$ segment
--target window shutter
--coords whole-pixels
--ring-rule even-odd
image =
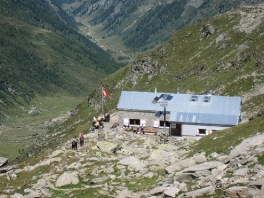
[[[129,125],[129,118],[124,118],[124,125]]]
[[[160,121],[159,120],[155,120],[154,123],[154,127],[160,127]]]
[[[140,126],[146,126],[146,120],[140,120]]]

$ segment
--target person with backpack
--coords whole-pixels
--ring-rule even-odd
[[[79,137],[80,141],[80,146],[82,147],[84,144],[84,137],[83,133],[80,133],[80,139]]]
[[[72,150],[75,150],[76,144],[76,139],[74,138],[72,138]]]
[[[76,137],[72,139],[72,150],[77,150],[77,135]]]

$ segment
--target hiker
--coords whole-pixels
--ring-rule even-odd
[[[84,136],[82,132],[80,135],[80,139],[79,137],[80,141],[80,146],[82,147],[84,144]]]
[[[104,121],[106,122],[110,122],[110,114],[108,113],[106,113],[104,117]]]
[[[72,139],[72,150],[77,150],[77,142],[78,140],[76,135],[75,138]]]
[[[94,126],[95,125],[97,120],[95,116],[94,115],[92,125]]]
[[[101,128],[104,128],[104,117],[101,113],[100,115],[97,119],[98,123],[99,121],[99,126],[101,126]],[[99,128],[99,127],[98,126],[98,128]]]

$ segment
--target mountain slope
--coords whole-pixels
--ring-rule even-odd
[[[61,10],[61,12],[49,3],[49,1],[28,1],[1,1],[0,6],[1,25],[0,32],[0,78],[1,114],[2,119],[6,113],[8,108],[15,104],[24,105],[28,103],[37,95],[45,95],[62,94],[78,96],[83,96],[99,83],[101,79],[121,67],[122,65],[115,62],[108,53],[69,26],[76,24],[73,19],[69,17]]]
[[[111,51],[114,50],[113,55],[121,59],[125,55],[133,57],[140,51],[144,51],[160,44],[167,40],[175,31],[185,26],[233,9],[239,8],[246,5],[256,5],[264,0],[247,0],[243,1],[207,0],[190,0],[184,1],[176,0],[156,1],[152,0],[136,1],[106,1],[98,0],[94,1],[86,0],[78,1],[56,0],[63,8],[67,12],[74,16],[76,20],[82,24],[80,28],[83,34],[91,36],[98,43]]]
[[[119,70],[103,80],[102,84],[109,93],[109,97],[105,99],[105,106],[111,113],[111,123],[106,123],[104,129],[95,133],[89,133],[92,117],[101,113],[101,86],[95,89],[89,94],[88,107],[86,100],[79,104],[72,112],[70,117],[65,122],[50,129],[45,138],[28,147],[22,153],[28,157],[25,161],[16,166],[9,166],[2,168],[0,188],[1,193],[8,196],[18,193],[22,195],[32,195],[59,197],[122,197],[159,196],[216,197],[230,197],[234,196],[261,197],[264,175],[262,171],[263,167],[263,141],[264,121],[263,117],[264,81],[263,31],[264,5],[259,5],[230,12],[184,28],[176,32],[164,45],[140,55],[133,63]],[[161,92],[175,92],[180,87],[180,92],[205,93],[212,89],[212,94],[231,95],[237,95],[243,98],[244,123],[234,127],[208,135],[197,141],[187,138],[169,138],[169,144],[159,144],[159,136],[145,136],[127,132],[120,127],[113,131],[109,129],[114,122],[118,121],[118,114],[115,110],[121,90],[154,91],[155,86]],[[71,150],[70,139],[85,132],[85,146],[76,151]],[[248,116],[254,113],[258,113],[258,118],[248,122]],[[74,179],[62,184],[61,180],[66,181],[65,177],[69,176]]]
[[[121,90],[135,90],[154,91],[155,86],[161,92],[175,92],[179,88],[181,93],[190,92],[198,94],[207,93],[212,90],[213,94],[241,96],[246,107],[251,98],[255,96],[255,101],[261,100],[264,94],[263,85],[264,81],[263,52],[263,13],[262,15],[263,6],[245,8],[215,17],[184,28],[178,31],[162,46],[141,55],[131,64],[103,80],[104,87],[109,91],[110,96],[106,103],[107,109],[115,109]],[[247,114],[245,111],[245,118],[249,117],[261,107],[261,102],[253,109],[247,108]],[[90,98],[90,104],[95,107],[99,107],[96,101],[94,91]],[[98,103],[100,97],[98,94]]]

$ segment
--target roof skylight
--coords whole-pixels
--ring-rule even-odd
[[[195,102],[198,100],[198,96],[194,95],[192,95],[190,101]]]

